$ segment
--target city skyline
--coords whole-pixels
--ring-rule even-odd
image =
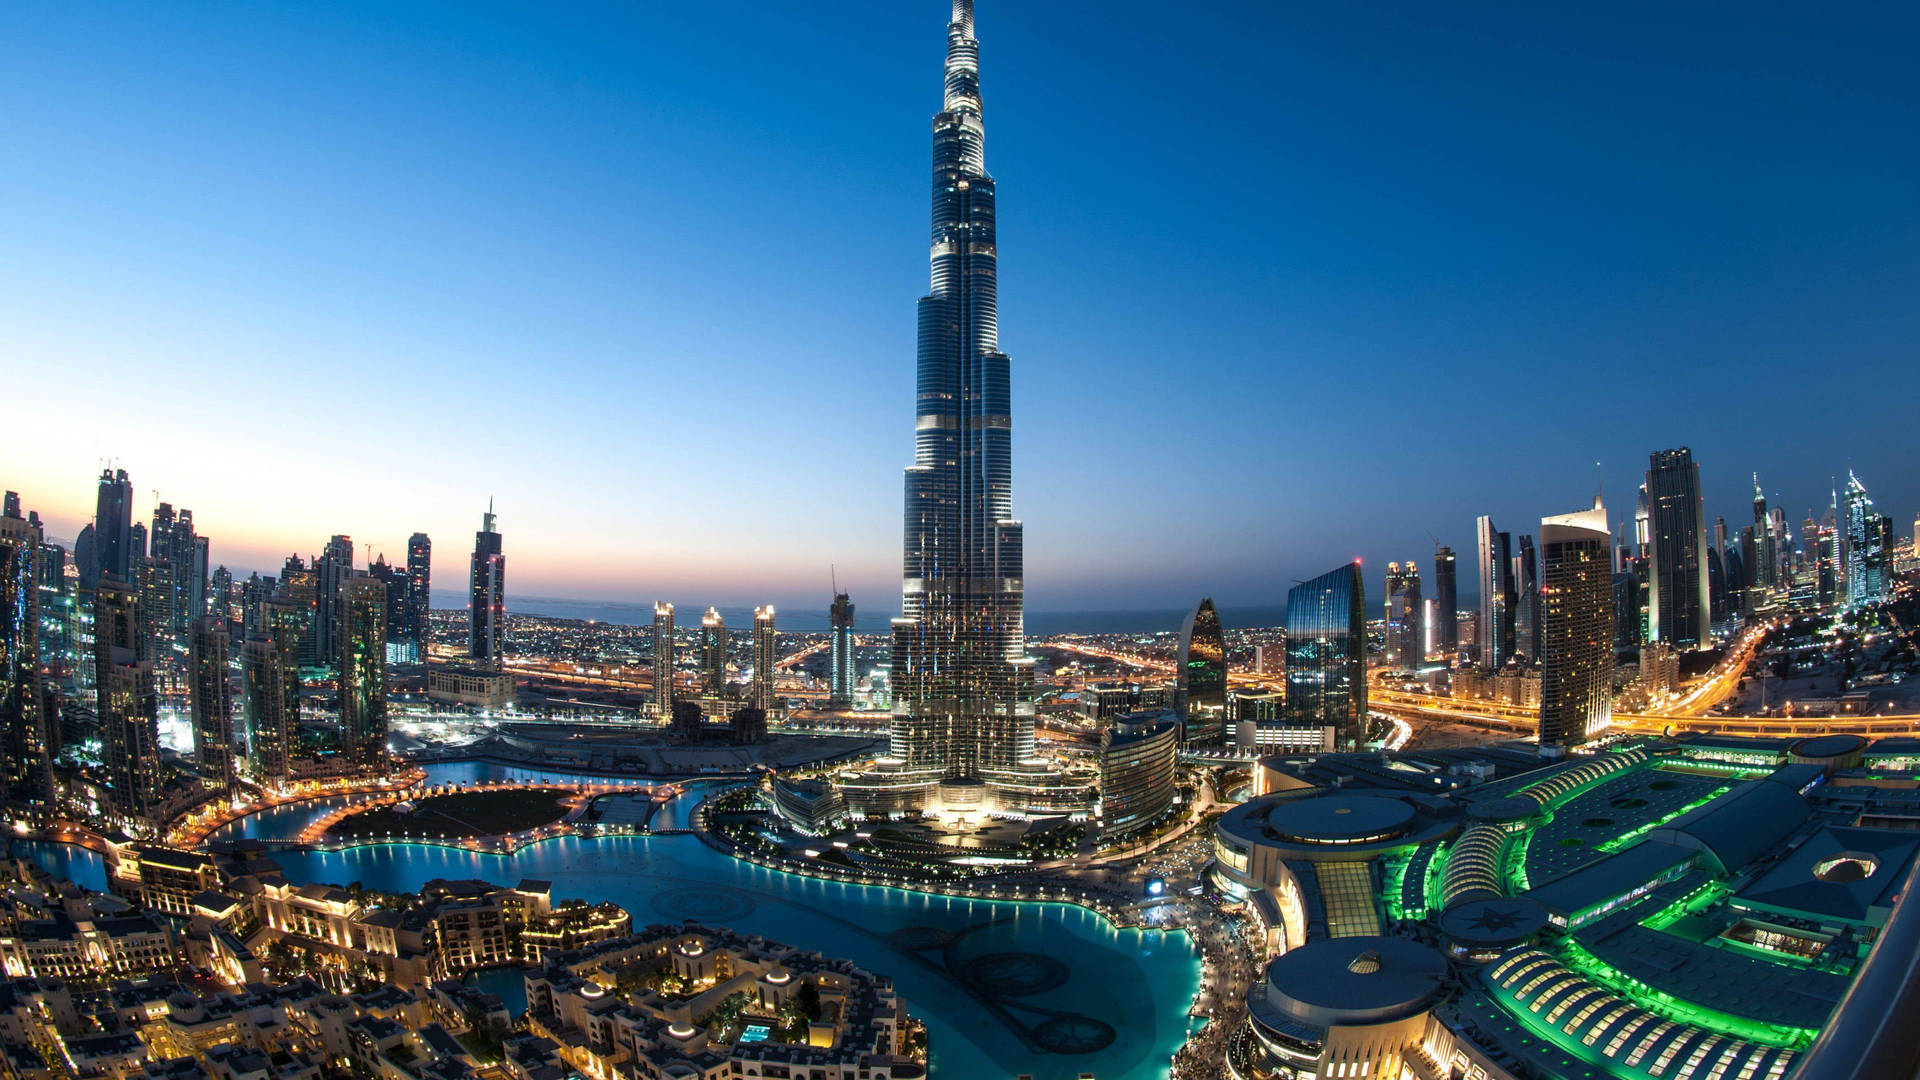
[[[891,607],[898,447],[885,421],[908,384],[913,328],[891,299],[915,288],[918,197],[895,178],[922,161],[913,93],[934,50],[912,5],[852,4],[839,34],[811,34],[794,12],[738,3],[711,11],[567,17],[477,6],[433,23],[266,10],[208,31],[204,11],[100,25],[55,9],[13,15],[25,58],[0,93],[38,170],[0,181],[21,257],[0,274],[24,426],[0,466],[63,540],[85,522],[102,458],[133,473],[137,521],[161,498],[194,509],[220,564],[267,571],[338,532],[396,561],[415,530],[443,537],[437,578],[462,581],[461,537],[491,495],[515,550],[514,596],[825,607],[830,567],[867,613]],[[1920,505],[1920,470],[1890,424],[1858,423],[1844,395],[1799,394],[1788,430],[1751,422],[1823,366],[1898,390],[1916,334],[1910,310],[1914,151],[1879,135],[1904,123],[1913,90],[1895,79],[1884,26],[1757,14],[1735,27],[1676,13],[1653,39],[1562,12],[1525,26],[1484,15],[1318,13],[1280,29],[1275,13],[1240,9],[1169,28],[1144,5],[1118,5],[1091,21],[1078,6],[1002,12],[987,42],[1009,69],[994,91],[1013,113],[995,145],[1028,198],[1001,222],[1014,270],[1015,392],[1036,406],[1014,455],[1026,463],[1031,611],[1279,605],[1290,580],[1359,554],[1376,586],[1387,561],[1471,550],[1473,516],[1527,522],[1586,493],[1593,460],[1605,463],[1609,506],[1628,506],[1649,450],[1687,444],[1700,462],[1707,515],[1737,523],[1752,470],[1793,522],[1853,466],[1896,522]],[[1354,437],[1341,411],[1290,407],[1356,393],[1343,376],[1357,365],[1420,388],[1417,420]],[[791,35],[805,34],[825,79],[804,124],[768,119]],[[164,366],[171,378],[71,426],[66,397],[75,363],[119,383]],[[803,206],[808,247],[833,254],[801,280],[765,261],[759,235]],[[1198,425],[1242,433],[1217,476],[1186,470],[1161,433]],[[1594,363],[1660,375],[1658,396],[1630,381],[1577,401],[1554,377]],[[1113,230],[1125,186],[1096,182],[1123,165],[1162,198],[1168,216]],[[1565,38],[1579,76],[1534,103],[1504,92],[1541,78],[1537,46]],[[1197,552],[1169,516],[1138,512],[1179,498],[1214,506],[1216,542]],[[1101,66],[1152,34],[1171,69],[1146,86]],[[648,445],[702,445],[701,470],[653,469],[628,436],[641,415]],[[484,470],[462,453],[469,410],[506,401]],[[1332,436],[1352,440],[1348,467],[1323,473],[1284,464]],[[380,464],[314,455],[314,412]],[[155,61],[205,36],[224,72]],[[367,76],[351,91],[299,82],[315,65]],[[191,163],[151,136],[188,114]],[[1115,156],[1121,125],[1169,161]],[[216,431],[248,440],[241,458],[204,452]],[[1676,73],[1676,59],[1709,40],[1717,61]],[[1129,500],[1084,481],[1102,471],[1129,477]],[[137,192],[84,179],[117,171],[148,177]],[[418,399],[418,426],[369,403]],[[1487,371],[1534,372],[1487,399]],[[1285,62],[1234,64],[1253,40]],[[1783,146],[1816,145],[1827,168],[1808,167]],[[1245,95],[1249,70],[1279,84]],[[1341,528],[1289,510],[1322,506]],[[1502,438],[1467,435],[1488,414]],[[1202,62],[1203,39],[1233,54]],[[569,440],[539,435],[563,416]],[[765,484],[769,456],[791,467]]]

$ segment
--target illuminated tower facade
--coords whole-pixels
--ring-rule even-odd
[[[1359,748],[1365,742],[1368,715],[1365,670],[1366,636],[1366,608],[1360,562],[1356,561],[1289,589],[1287,608],[1287,662],[1285,716],[1288,726],[1311,728],[1332,727],[1335,749],[1345,751]]]
[[[1007,811],[1033,807],[1051,797],[1045,768],[1035,755],[1030,663],[1024,655],[1022,526],[1013,515],[1009,358],[1000,350],[997,321],[996,185],[985,166],[983,116],[972,0],[954,0],[947,36],[943,108],[932,120],[930,291],[918,303],[914,460],[905,477],[903,616],[893,624],[892,682],[894,709],[889,753],[874,781],[899,805],[988,801]],[[866,793],[850,785],[849,800],[871,806]]]
[[[1707,572],[1707,538],[1698,468],[1687,447],[1652,452],[1646,481],[1651,521],[1651,556],[1649,566],[1649,640],[1663,641],[1677,650],[1699,649],[1711,645],[1709,582]]]
[[[1449,546],[1438,546],[1433,559],[1434,603],[1434,616],[1430,634],[1431,651],[1451,655],[1458,648],[1457,577],[1456,557]]]
[[[855,682],[854,642],[853,635],[855,607],[847,593],[836,593],[830,611],[829,668],[829,708],[845,709],[852,707]]]
[[[356,766],[373,769],[385,767],[388,729],[386,676],[388,587],[380,578],[362,575],[344,582],[339,599],[337,681],[342,755]]]
[[[652,651],[654,692],[658,716],[664,720],[671,720],[673,714],[675,653],[674,632],[674,606],[667,602],[655,602],[652,626]]]
[[[703,693],[718,696],[725,692],[726,683],[727,628],[724,619],[716,609],[710,606],[702,616],[700,642],[700,651]]]
[[[158,706],[150,654],[151,637],[141,616],[139,592],[125,584],[104,575],[95,592],[95,640],[96,702],[112,810],[137,832],[152,828],[159,803],[163,776],[158,733]]]
[[[1204,598],[1188,615],[1182,629],[1180,663],[1176,673],[1184,740],[1190,745],[1212,746],[1224,742],[1226,734],[1228,673],[1223,624],[1211,598]]]
[[[1610,726],[1615,627],[1609,528],[1604,507],[1598,498],[1591,510],[1542,519],[1540,536],[1542,563],[1541,599],[1542,672],[1539,740],[1542,746],[1575,747]]]
[[[750,697],[752,704],[771,717],[774,711],[775,690],[774,683],[778,653],[774,606],[768,605],[754,608],[753,637],[753,678]]]
[[[232,686],[230,674],[231,640],[227,621],[223,616],[203,615],[193,621],[190,639],[190,697],[194,755],[199,768],[203,785],[223,798],[231,797],[236,790],[232,717]]]
[[[21,518],[15,498],[9,492],[7,511],[0,519],[0,798],[16,806],[36,805],[50,809],[55,795],[51,761],[54,748],[43,697],[40,621],[41,617],[39,570],[44,539],[36,519]]]
[[[406,571],[407,577],[406,604],[406,619],[399,637],[403,647],[403,657],[410,663],[425,663],[429,623],[431,580],[431,541],[429,535],[418,531],[408,540]]]
[[[1422,664],[1425,654],[1422,626],[1421,582],[1416,561],[1410,560],[1403,563],[1389,562],[1385,582],[1385,619],[1386,645],[1389,662],[1402,669],[1415,670]]]
[[[483,528],[476,533],[475,546],[471,561],[469,625],[469,655],[474,661],[496,665],[501,661],[504,636],[504,560],[501,535],[496,531],[496,518],[491,503],[483,518]]]

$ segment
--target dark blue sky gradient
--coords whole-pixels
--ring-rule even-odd
[[[829,562],[865,607],[897,602],[900,470],[909,460],[914,299],[924,291],[929,116],[938,106],[945,6],[938,0],[667,4],[109,4],[78,1],[0,11],[9,60],[0,70],[0,353],[32,408],[105,387],[125,390],[86,431],[47,421],[0,449],[0,470],[60,524],[78,527],[99,456],[126,457],[138,484],[193,506],[235,563],[264,566],[337,530],[386,540],[431,528],[447,582],[463,580],[465,539],[487,494],[499,496],[515,592],[819,606]],[[1359,554],[1375,591],[1386,559],[1429,555],[1428,531],[1467,554],[1478,512],[1519,533],[1590,499],[1597,459],[1618,521],[1653,448],[1688,443],[1702,464],[1709,514],[1744,523],[1755,468],[1796,524],[1851,461],[1905,536],[1920,502],[1913,421],[1920,365],[1920,83],[1912,77],[1913,5],[1291,5],[978,1],[990,167],[1000,182],[1002,344],[1015,360],[1016,503],[1028,526],[1030,607],[1085,609],[1274,602],[1291,583]]]

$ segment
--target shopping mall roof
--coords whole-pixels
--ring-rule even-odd
[[[1735,896],[1736,905],[1797,915],[1818,920],[1836,920],[1883,925],[1920,847],[1920,834],[1876,829],[1833,827],[1820,830]]]
[[[1609,902],[1632,893],[1676,868],[1691,863],[1697,852],[1688,846],[1654,840],[1647,840],[1527,891],[1523,896],[1540,904],[1552,913],[1570,921]]]
[[[1650,839],[1697,848],[1708,853],[1717,863],[1719,872],[1732,873],[1783,842],[1810,817],[1813,811],[1805,799],[1788,784],[1761,780],[1750,782],[1650,833]]]

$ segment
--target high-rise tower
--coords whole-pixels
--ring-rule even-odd
[[[94,558],[91,565],[82,564],[82,586],[92,589],[102,573],[111,574],[124,583],[132,583],[134,566],[139,556],[134,552],[132,510],[132,486],[126,470],[102,470],[98,487],[94,525]]]
[[[914,461],[905,476],[903,616],[894,623],[892,674],[894,710],[889,753],[878,772],[849,785],[849,797],[869,807],[924,805],[951,781],[955,801],[980,802],[979,784],[1003,810],[1036,806],[1051,796],[1044,768],[1035,755],[1029,662],[1024,656],[1022,526],[1013,516],[1009,359],[999,348],[996,299],[995,182],[984,166],[984,128],[972,0],[954,0],[947,38],[943,108],[932,121],[930,292],[919,301]]]
[[[1452,654],[1458,647],[1457,582],[1456,559],[1451,547],[1437,546],[1434,558],[1435,607],[1430,636],[1433,651],[1445,654]]]
[[[1510,534],[1496,529],[1490,516],[1483,515],[1477,521],[1478,572],[1480,588],[1477,653],[1478,664],[1483,668],[1496,669],[1504,665],[1514,654],[1516,633],[1515,620],[1516,597],[1514,584]]]
[[[1539,739],[1541,746],[1576,746],[1610,726],[1615,626],[1609,528],[1604,507],[1598,497],[1590,510],[1542,519],[1540,535],[1542,561],[1541,598],[1542,673]]]
[[[194,755],[200,770],[203,785],[223,798],[232,796],[236,790],[230,666],[231,638],[225,616],[202,615],[194,620],[190,641],[190,698]]]
[[[674,605],[663,601],[655,603],[652,627],[652,653],[654,693],[658,715],[662,720],[671,721],[673,715],[675,651],[674,632]]]
[[[726,684],[726,661],[728,633],[724,619],[715,607],[710,606],[701,619],[700,651],[703,693],[718,696],[725,692]]]
[[[339,659],[340,607],[343,585],[354,576],[354,545],[351,536],[333,535],[315,564],[317,576],[315,617],[314,622],[315,646],[320,663],[335,667]]]
[[[750,696],[751,703],[769,717],[773,716],[775,695],[775,667],[778,658],[777,637],[774,606],[766,605],[753,609],[753,679]]]
[[[380,578],[363,575],[343,582],[338,602],[339,610],[337,680],[342,756],[361,768],[380,769],[386,764],[388,729],[386,669],[388,587]]]
[[[408,540],[406,567],[407,579],[406,604],[407,616],[401,638],[408,663],[425,663],[429,621],[431,582],[431,539],[425,532],[416,532]]]
[[[836,592],[830,611],[829,671],[829,707],[843,709],[852,708],[855,674],[853,633],[855,608],[848,594]]]
[[[1183,740],[1191,745],[1213,746],[1224,742],[1227,734],[1227,702],[1228,672],[1224,629],[1216,607],[1210,597],[1203,598],[1187,616],[1182,628],[1179,661],[1176,676]]]
[[[9,512],[0,517],[0,800],[20,806],[35,804],[50,809],[55,799],[51,762],[53,743],[45,711],[41,666],[39,568],[43,539],[37,519],[21,518],[14,496],[9,492]]]
[[[504,559],[501,536],[495,529],[496,519],[491,502],[483,518],[483,527],[476,535],[471,565],[469,629],[469,657],[476,661],[497,664],[501,659],[503,640],[504,605]]]
[[[1677,650],[1699,649],[1711,644],[1705,525],[1698,467],[1687,447],[1651,453],[1646,482],[1650,507],[1651,533],[1649,640],[1663,641]]]

